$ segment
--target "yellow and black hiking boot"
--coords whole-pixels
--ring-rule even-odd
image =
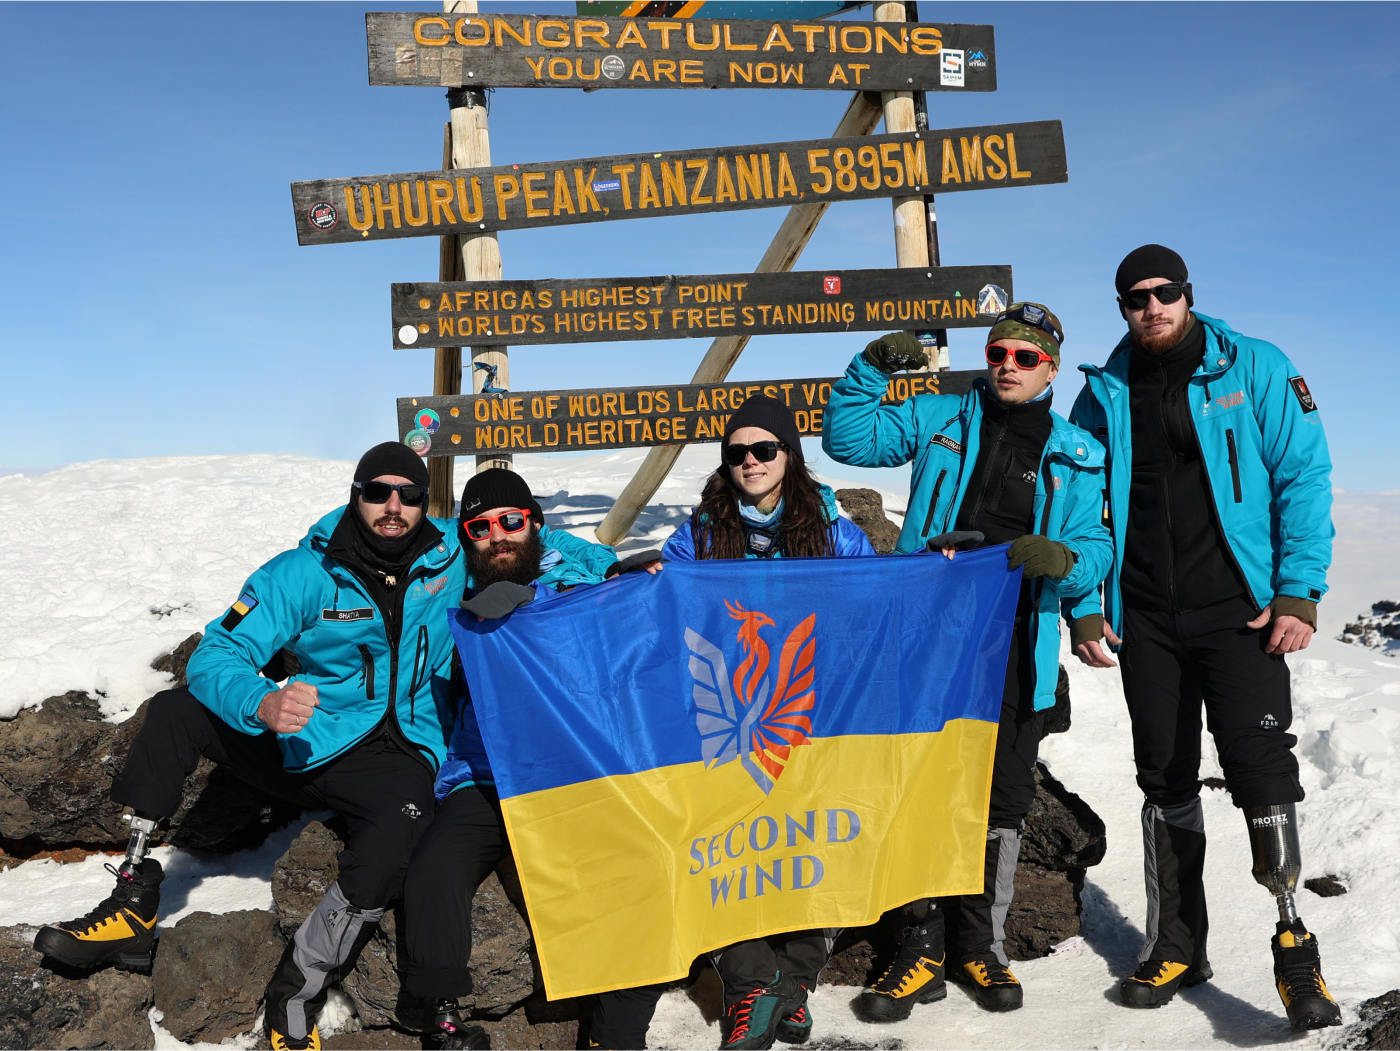
[[[105,866],[117,879],[113,893],[86,915],[74,920],[43,927],[35,937],[34,950],[72,967],[88,970],[110,964],[137,973],[151,973],[153,963],[160,885],[163,879],[163,871],[158,861],[148,858],[135,868]]]
[[[1320,972],[1320,955],[1316,937],[1306,930],[1301,920],[1295,920],[1292,924],[1278,923],[1276,936],[1272,940],[1276,984],[1292,1029],[1297,1033],[1342,1024],[1340,1009],[1330,994]]]
[[[322,1045],[317,1026],[313,1025],[310,1034],[304,1038],[296,1038],[288,1036],[272,1028],[269,1034],[270,1044],[272,1051],[321,1051]]]
[[[869,987],[861,992],[856,1008],[857,1017],[868,1022],[894,1022],[908,1018],[915,1004],[935,1002],[946,998],[944,935],[942,913],[934,910],[921,925],[904,927],[898,953],[884,973]]]
[[[1197,967],[1174,961],[1152,959],[1141,963],[1132,975],[1124,979],[1120,986],[1120,998],[1124,1005],[1136,1008],[1156,1008],[1168,1003],[1180,988],[1192,987],[1208,980],[1214,975],[1208,962]]]
[[[970,986],[974,997],[983,1008],[990,1011],[1001,1012],[1019,1009],[1023,1003],[1023,990],[1019,982],[1008,968],[993,957],[966,961],[961,966],[958,980]]]

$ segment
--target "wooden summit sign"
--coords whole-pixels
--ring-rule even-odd
[[[434,236],[791,205],[812,196],[815,203],[1067,182],[1067,163],[1061,123],[1057,120],[834,139],[809,140],[451,170],[294,182],[291,187],[299,245],[404,237]]]
[[[836,377],[660,386],[621,387],[406,398],[397,399],[400,438],[419,455],[451,456],[502,451],[580,451],[720,441],[729,417],[747,398],[759,393],[784,400],[793,411],[801,434],[812,437],[822,435],[825,411]],[[892,376],[882,403],[895,404],[925,393],[963,394],[984,370],[904,374]]]
[[[366,14],[370,85],[611,88],[754,88],[824,90],[871,90],[994,91],[996,87],[993,26],[922,23],[809,22],[736,19],[605,18],[508,14],[447,15],[439,13],[375,12]]]
[[[1012,300],[1011,266],[979,266],[681,276],[394,284],[390,287],[394,348],[473,345],[498,337],[512,346],[697,337],[988,326]]]

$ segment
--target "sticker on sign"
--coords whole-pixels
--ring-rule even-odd
[[[611,180],[609,181],[597,181],[592,183],[591,187],[594,192],[616,191],[621,189],[621,180]]]
[[[964,49],[943,49],[940,53],[940,85],[946,87],[963,87],[965,75]]]

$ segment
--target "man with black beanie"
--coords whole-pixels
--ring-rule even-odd
[[[132,836],[112,894],[83,918],[41,929],[34,948],[76,968],[110,965],[150,972],[162,876],[160,862],[148,857],[149,839],[179,809],[184,780],[204,756],[255,788],[310,808],[335,810],[349,827],[336,881],[291,940],[266,991],[266,1026],[273,1049],[320,1048],[316,1019],[332,982],[351,967],[390,902],[399,896],[412,849],[434,814],[433,780],[445,756],[454,716],[448,611],[462,593],[467,571],[454,522],[427,519],[428,472],[421,459],[401,443],[387,442],[367,451],[355,471],[349,504],[322,517],[296,548],[282,553],[251,574],[229,611],[209,624],[187,667],[188,686],[155,695],[110,794],[131,809]]]
[[[1137,971],[1122,982],[1121,1001],[1132,1007],[1160,1007],[1180,989],[1212,978],[1206,948],[1208,925],[1203,876],[1206,841],[1199,780],[1202,705],[1234,804],[1244,811],[1254,857],[1253,875],[1278,899],[1280,917],[1272,943],[1277,987],[1295,1032],[1340,1024],[1340,1012],[1322,980],[1317,940],[1298,917],[1293,895],[1300,869],[1296,806],[1303,798],[1291,721],[1290,674],[1283,655],[1306,648],[1316,626],[1316,604],[1325,591],[1332,544],[1330,461],[1317,405],[1305,381],[1280,349],[1194,310],[1186,263],[1174,250],[1152,243],[1130,252],[1116,271],[1117,303],[1129,329],[1103,367],[1081,366],[1088,378],[1070,417],[1107,447],[1106,515],[1115,552],[1100,606],[1082,606],[1070,632],[1075,653],[1089,667],[1114,667],[1098,643],[1104,637],[1120,654],[1124,691],[1132,723],[1138,785],[1146,795],[1142,814],[1148,899],[1147,934]]]

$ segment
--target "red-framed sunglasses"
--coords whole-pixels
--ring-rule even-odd
[[[487,539],[491,534],[493,526],[498,526],[506,534],[517,533],[525,528],[530,513],[528,509],[504,511],[498,515],[485,515],[471,519],[463,523],[463,527],[469,537],[474,540]]]
[[[1042,362],[1054,362],[1053,358],[1041,349],[1012,349],[999,344],[986,346],[985,353],[987,362],[993,366],[1001,366],[1010,354],[1017,368],[1028,371],[1038,368]]]

